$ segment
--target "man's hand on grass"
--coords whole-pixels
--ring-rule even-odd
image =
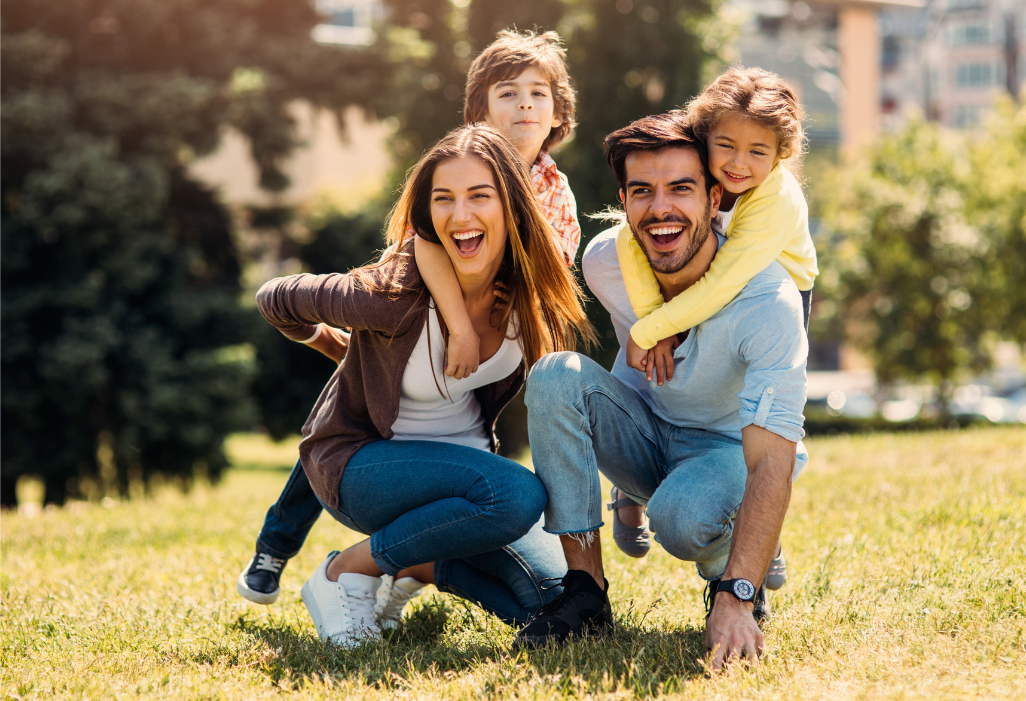
[[[741,602],[728,592],[722,592],[715,595],[715,602],[707,622],[706,647],[708,651],[707,666],[713,671],[718,671],[727,663],[743,660],[752,665],[757,665],[764,648],[764,637],[752,614],[753,604],[749,602]]]

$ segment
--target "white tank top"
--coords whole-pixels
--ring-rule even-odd
[[[398,416],[392,427],[394,434],[392,440],[425,440],[449,442],[488,451],[490,444],[480,405],[472,390],[500,380],[512,374],[522,362],[522,353],[518,341],[505,339],[495,354],[480,365],[477,371],[466,378],[457,380],[444,374],[444,347],[441,330],[432,300],[429,307],[428,320],[405,368],[402,380]]]

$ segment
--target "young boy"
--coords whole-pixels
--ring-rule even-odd
[[[565,52],[555,31],[541,34],[501,31],[496,40],[475,59],[467,76],[464,118],[467,123],[485,121],[500,130],[511,140],[528,164],[541,205],[555,231],[568,266],[573,264],[580,241],[580,229],[576,214],[576,203],[565,176],[559,172],[547,151],[565,139],[575,123],[575,98],[565,66]],[[298,461],[281,495],[268,512],[256,545],[256,553],[238,578],[237,592],[254,603],[271,604],[278,598],[280,576],[288,560],[298,552],[322,509],[310,486]],[[442,246],[417,238],[414,252],[422,276],[450,331],[446,374],[459,379],[477,370],[479,341],[469,322],[452,265]],[[375,612],[384,627],[395,627],[405,602],[417,594],[422,584],[408,577],[397,581],[384,577]],[[322,324],[307,344],[339,363],[345,354],[345,334]]]
[[[532,180],[547,216],[557,234],[568,265],[572,265],[580,240],[580,229],[576,216],[576,204],[566,178],[557,168],[547,151],[563,140],[573,127],[575,100],[565,65],[565,53],[555,32],[540,34],[504,31],[474,61],[467,76],[464,118],[466,123],[484,121],[497,128],[512,141],[530,168]],[[442,246],[417,237],[414,249],[418,268],[449,329],[448,360],[445,373],[459,380],[477,370],[479,340],[471,327],[451,263]],[[473,245],[472,239],[465,242],[469,248]]]

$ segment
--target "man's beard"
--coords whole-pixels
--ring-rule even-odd
[[[711,224],[710,213],[711,203],[707,201],[699,226],[695,227],[694,223],[685,217],[672,216],[662,219],[651,217],[644,220],[636,227],[631,223],[632,233],[644,252],[653,271],[662,274],[674,274],[683,269],[692,259],[705,243],[711,231]],[[647,227],[660,224],[678,224],[684,227],[681,236],[687,236],[689,231],[692,231],[691,239],[684,249],[668,254],[662,254],[649,251],[645,244],[643,236],[638,231],[644,231]]]

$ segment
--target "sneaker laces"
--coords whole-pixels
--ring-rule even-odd
[[[382,582],[375,596],[374,613],[380,618],[398,620],[404,607],[409,601],[422,593],[420,588],[413,592],[408,592],[395,587],[395,576],[381,575]]]
[[[351,593],[347,591],[345,596],[339,596],[344,620],[344,631],[350,634],[365,630],[374,630],[374,602],[376,598],[376,593],[357,591]],[[362,627],[356,623],[362,619]]]
[[[277,574],[281,572],[287,560],[274,557],[268,553],[262,552],[258,552],[256,560],[254,564],[254,569],[272,572]]]

